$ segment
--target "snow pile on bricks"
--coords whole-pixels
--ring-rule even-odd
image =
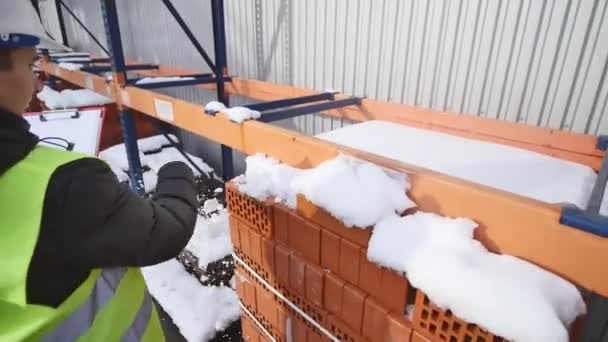
[[[235,180],[240,191],[259,200],[273,199],[294,208],[297,194],[304,195],[309,201],[324,209],[348,226],[373,227],[368,249],[368,260],[406,274],[412,285],[425,292],[431,301],[459,317],[510,340],[523,341],[568,341],[568,326],[586,310],[582,297],[574,285],[563,279],[522,259],[490,252],[472,235],[478,224],[467,218],[450,218],[420,211],[401,217],[402,211],[416,206],[404,191],[410,187],[406,175],[396,175],[369,163],[342,156],[323,163],[314,169],[299,170],[260,155],[248,157],[246,174]]]
[[[210,113],[215,113],[220,112],[224,113],[228,116],[230,120],[236,123],[240,124],[247,120],[256,119],[260,118],[261,114],[259,111],[252,110],[248,108],[244,107],[227,107],[220,102],[214,101],[210,101],[205,107],[205,112]]]
[[[47,86],[44,86],[42,90],[36,95],[39,100],[43,102],[50,109],[62,109],[92,106],[108,104],[113,102],[113,100],[86,89],[80,89],[76,90],[66,89],[58,92]]]

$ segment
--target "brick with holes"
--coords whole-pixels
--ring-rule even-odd
[[[281,205],[275,205],[273,212],[274,217],[273,218],[274,227],[273,225],[274,232],[274,238],[278,241],[288,244],[288,215],[289,209]]]
[[[506,340],[465,321],[454,316],[450,311],[446,311],[433,304],[423,292],[418,289],[416,296],[413,321],[415,330],[426,337],[432,340],[441,340],[459,342],[471,341],[488,342],[506,342]]]
[[[287,217],[289,221],[288,226],[288,235],[289,247],[299,252],[307,259],[316,264],[320,262],[321,230],[319,226],[312,222],[300,217],[295,214],[291,214]]]
[[[285,246],[279,243],[280,244],[276,244],[274,253],[275,259],[274,263],[275,263],[276,278],[277,284],[281,286],[287,288],[289,287],[289,257],[290,253],[289,249]]]
[[[364,303],[366,296],[366,294],[350,284],[346,284],[343,289],[342,306],[341,314],[340,316],[342,320],[352,328],[355,332],[360,333],[361,331],[363,315]]]
[[[298,254],[292,252],[290,256],[289,273],[289,288],[296,293],[301,296],[305,296],[305,278],[306,274],[305,272],[306,264],[303,258]]]
[[[355,244],[343,238],[341,239],[340,248],[339,275],[345,280],[354,285],[358,285],[360,266],[359,267],[361,249]]]

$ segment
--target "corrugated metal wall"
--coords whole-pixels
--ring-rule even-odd
[[[292,0],[225,0],[229,66],[232,73],[244,77],[319,89],[331,88],[350,94],[438,109],[593,134],[608,133],[608,88],[605,84],[608,67],[608,1],[602,0],[373,0],[296,1]],[[118,0],[126,57],[150,62],[171,64],[206,70],[203,62],[159,0]],[[212,55],[210,4],[199,0],[174,0],[175,5],[203,44]],[[98,37],[105,43],[99,0],[64,0]],[[100,53],[94,44],[66,13],[70,44],[75,47]],[[46,0],[45,10],[53,9]]]

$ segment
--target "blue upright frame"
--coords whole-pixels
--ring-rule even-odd
[[[608,217],[600,214],[600,208],[603,200],[606,195],[605,191],[608,181],[608,136],[600,136],[597,145],[597,149],[605,151],[605,155],[590,197],[589,203],[586,210],[567,206],[563,207],[560,223],[579,229],[604,237],[608,237]]]
[[[137,142],[137,132],[135,123],[132,112],[122,105],[119,109],[120,120],[122,128],[123,136],[129,167],[130,185],[133,190],[141,194],[145,193],[145,188],[143,178],[141,163],[139,156],[139,150]],[[126,80],[126,69],[122,45],[118,18],[115,0],[101,0],[101,5],[104,24],[110,52],[111,64],[111,68],[115,75],[122,75],[122,80]]]

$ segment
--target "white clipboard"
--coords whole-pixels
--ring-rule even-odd
[[[64,139],[74,144],[73,151],[89,154],[94,156],[98,153],[102,123],[102,109],[90,109],[84,110],[70,109],[68,110],[48,111],[37,114],[30,114],[23,117],[31,124],[30,131],[35,134],[41,139],[52,137],[56,137]],[[55,148],[62,148],[43,141],[39,144]],[[53,143],[61,142],[56,140],[52,140]]]

